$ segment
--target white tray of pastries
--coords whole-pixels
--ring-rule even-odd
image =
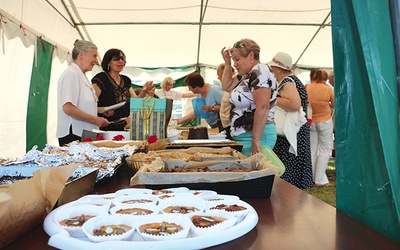
[[[200,249],[214,246],[231,241],[244,235],[250,231],[257,225],[258,219],[257,213],[252,206],[241,200],[230,201],[229,206],[233,204],[248,210],[245,216],[235,216],[235,213],[227,213],[222,211],[210,210],[203,195],[195,195],[196,190],[172,189],[173,195],[170,201],[160,200],[155,204],[148,204],[150,208],[158,214],[146,216],[124,215],[117,216],[113,214],[113,207],[118,206],[118,197],[123,196],[125,192],[116,192],[114,197],[115,203],[111,199],[111,205],[101,207],[105,210],[103,215],[93,214],[94,217],[83,223],[82,227],[86,235],[72,235],[65,229],[65,225],[61,226],[56,214],[60,214],[65,210],[70,210],[74,205],[86,209],[81,212],[87,216],[92,216],[86,206],[96,206],[90,201],[104,199],[104,195],[90,195],[88,199],[83,199],[65,204],[49,213],[44,222],[44,229],[50,237],[48,242],[50,246],[61,249],[170,249]],[[171,214],[161,212],[161,207],[171,206],[176,205],[177,212]],[[189,206],[196,207],[196,213],[179,213],[180,207]],[[140,209],[145,209],[147,204],[139,204]],[[153,209],[160,204],[160,210]],[[102,235],[93,235],[100,232],[101,230]],[[83,205],[85,200],[89,204]],[[200,223],[203,228],[198,228]],[[75,211],[74,215],[80,213]]]

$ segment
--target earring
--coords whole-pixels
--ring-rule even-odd
[[[110,71],[110,67],[108,65],[107,70],[108,71]]]

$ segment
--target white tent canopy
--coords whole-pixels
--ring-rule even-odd
[[[127,0],[110,1],[94,0],[0,0],[0,88],[4,90],[0,95],[0,157],[21,157],[25,152],[25,135],[28,96],[36,93],[29,93],[30,76],[35,52],[36,39],[46,40],[55,46],[54,57],[60,60],[53,60],[49,90],[47,114],[47,143],[57,145],[55,130],[57,117],[56,106],[56,87],[58,78],[68,65],[66,61],[76,39],[92,40],[98,47],[100,58],[109,48],[120,48],[127,56],[127,64],[125,74],[129,75],[133,81],[152,80],[160,81],[161,79],[141,79],[145,74],[136,68],[179,67],[183,66],[204,67],[215,67],[223,61],[220,52],[223,47],[228,47],[242,38],[251,38],[261,46],[261,61],[267,63],[278,51],[284,51],[292,56],[294,64],[299,67],[333,68],[331,31],[330,0],[241,1],[235,0],[212,0],[208,1],[196,0],[153,0],[149,1]],[[208,83],[217,78],[214,72],[205,78]],[[87,74],[89,78],[100,69]]]
[[[232,0],[202,0],[153,0],[149,1],[131,0],[106,1],[102,0],[33,0],[29,1],[19,0],[1,0],[0,11],[6,17],[13,17],[24,25],[28,26],[39,35],[69,50],[76,39],[92,40],[99,48],[100,56],[110,48],[118,48],[123,50],[128,58],[127,66],[152,67],[179,66],[197,63],[213,65],[218,65],[221,61],[220,51],[222,47],[231,45],[241,38],[251,38],[260,44],[262,61],[267,62],[279,51],[284,51],[290,54],[295,64],[332,68],[332,63],[330,0],[301,0],[266,1],[250,0],[246,1]]]

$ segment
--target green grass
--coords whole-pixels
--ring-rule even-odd
[[[329,180],[329,182],[334,186],[330,187],[314,187],[312,188],[303,190],[311,195],[312,195],[325,202],[334,207],[336,207],[336,174],[335,161],[332,157],[328,163],[328,164],[326,172],[328,176]]]

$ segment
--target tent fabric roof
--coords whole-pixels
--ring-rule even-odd
[[[37,35],[66,50],[71,50],[75,39],[91,40],[98,45],[100,57],[110,48],[118,48],[123,50],[127,56],[127,66],[148,67],[168,67],[197,64],[218,65],[222,60],[220,53],[222,47],[228,47],[241,38],[251,38],[261,46],[261,62],[269,62],[278,51],[284,51],[290,54],[298,66],[313,66],[325,68],[333,68],[330,4],[330,0],[301,0],[267,1],[249,0],[245,1],[233,0],[172,0],[168,1],[160,0],[145,1],[135,0],[106,1],[102,0],[48,0],[44,1],[2,0],[0,4],[0,13],[8,18],[12,18],[33,30]]]

